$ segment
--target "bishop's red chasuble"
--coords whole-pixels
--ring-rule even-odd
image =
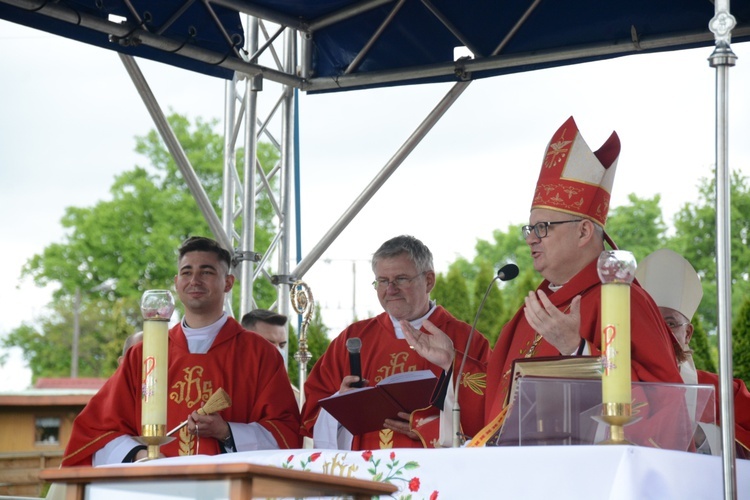
[[[672,345],[673,338],[652,299],[639,285],[633,284],[630,291],[631,301],[631,337],[632,381],[682,383]],[[512,367],[514,359],[547,356],[560,356],[560,352],[534,331],[527,321],[521,308],[503,328],[491,356],[488,368],[488,393],[485,408],[485,423],[490,424],[503,411],[507,394],[510,388]],[[598,276],[595,260],[559,289],[554,292],[549,288],[550,283],[544,280],[539,287],[560,310],[567,312],[574,297],[578,295],[582,296],[580,307],[581,321],[580,334],[587,342],[591,355],[601,355],[601,282]],[[642,400],[633,406],[640,418],[649,420],[650,427],[643,426],[644,432],[653,431],[663,436],[671,424],[668,405],[661,403],[650,407]],[[670,447],[680,440],[683,436],[667,436],[670,443],[663,447]],[[656,446],[660,445],[648,436],[641,436],[641,440]],[[685,404],[676,399],[675,404]]]

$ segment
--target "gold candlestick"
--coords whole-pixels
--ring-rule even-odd
[[[631,362],[630,287],[635,275],[636,264],[633,254],[627,251],[602,251],[597,264],[598,274],[603,284],[601,290],[601,322],[603,370],[602,377],[602,396],[603,406],[601,418],[596,418],[610,425],[610,437],[600,444],[630,444],[624,437],[624,426],[635,421],[632,415],[631,400]]]
[[[144,320],[143,335],[142,379],[142,397],[141,436],[137,439],[148,447],[148,460],[158,458],[160,446],[174,439],[166,436],[167,414],[168,339],[168,322],[174,310],[174,300],[169,290],[149,290],[144,293],[141,302],[141,309]]]

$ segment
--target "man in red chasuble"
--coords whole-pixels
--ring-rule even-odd
[[[161,453],[166,456],[201,454],[213,455],[238,451],[300,447],[299,413],[281,356],[275,347],[263,338],[247,331],[224,311],[224,296],[234,285],[234,276],[230,275],[231,254],[212,239],[191,236],[179,249],[178,273],[174,280],[176,291],[185,309],[183,320],[169,331],[167,428],[172,429],[187,419],[188,423],[174,435],[174,440],[161,446]],[[63,466],[111,464],[136,461],[146,456],[146,448],[134,438],[141,432],[141,393],[143,344],[139,343],[128,350],[122,364],[76,419],[63,461]],[[231,406],[216,413],[203,416],[197,412],[213,393],[222,387],[232,400]]]
[[[570,116],[554,134],[547,147],[532,201],[528,225],[523,227],[523,235],[532,255],[534,268],[544,279],[537,289],[529,293],[523,306],[503,328],[489,362],[487,373],[487,399],[485,403],[485,428],[475,440],[480,442],[495,434],[503,421],[498,418],[504,408],[507,393],[510,387],[512,364],[515,359],[543,356],[601,355],[601,283],[597,271],[597,261],[606,241],[614,248],[614,244],[604,230],[620,148],[619,136],[614,132],[596,152],[591,151],[580,134],[574,119]],[[672,350],[672,337],[653,301],[639,285],[633,284],[631,288],[631,306],[632,380],[679,383],[681,379]],[[438,348],[436,342],[442,338],[438,329],[428,328],[433,336],[417,336],[407,327],[404,333],[417,352],[440,364],[454,355],[451,350]],[[440,417],[450,419],[450,412],[445,410]]]
[[[437,325],[459,352],[451,381],[455,379],[471,326],[455,318],[445,309],[429,299],[430,293],[436,283],[432,254],[422,242],[411,236],[398,236],[384,243],[373,255],[372,266],[375,277],[373,284],[384,312],[376,317],[354,323],[337,336],[313,368],[305,384],[305,404],[303,408],[303,433],[314,438],[315,448],[350,449],[354,450],[415,447],[434,447],[440,434],[436,429],[434,439],[425,437],[426,429],[439,426],[439,418],[427,421],[405,413],[400,414],[401,419],[386,419],[381,430],[353,436],[317,403],[320,399],[349,390],[360,378],[350,374],[349,356],[346,346],[347,339],[357,337],[362,340],[361,355],[362,375],[369,385],[375,385],[384,378],[398,373],[419,370],[430,370],[439,375],[451,365],[439,366],[428,361],[411,349],[404,337],[402,327],[404,323],[428,337],[427,325]],[[461,406],[469,409],[462,414],[461,423],[464,432],[473,433],[481,429],[485,388],[485,366],[490,350],[487,340],[476,331],[468,348],[469,362],[465,363],[461,401]],[[451,437],[449,430],[445,437],[450,443]]]

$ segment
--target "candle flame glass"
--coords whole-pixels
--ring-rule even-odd
[[[613,250],[611,251],[603,251],[600,255],[597,264],[597,269],[599,277],[602,283],[606,284],[610,283],[631,284],[635,276],[635,271],[637,266],[635,258],[631,252],[622,250]]]
[[[146,320],[156,320],[169,321],[175,308],[174,298],[169,290],[148,290],[143,294],[140,305],[143,318]]]

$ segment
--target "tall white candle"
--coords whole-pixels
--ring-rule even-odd
[[[142,408],[141,423],[143,436],[166,436],[167,414],[167,399],[168,351],[168,322],[174,309],[174,301],[170,292],[166,290],[150,290],[144,293],[141,303],[141,310],[144,318],[143,335],[142,382]]]
[[[631,364],[630,285],[634,277],[636,265],[632,252],[618,250],[601,252],[598,262],[598,273],[603,284],[601,290],[601,335],[603,364],[602,387],[602,400],[606,411],[614,405],[624,405],[629,407],[631,400]]]

